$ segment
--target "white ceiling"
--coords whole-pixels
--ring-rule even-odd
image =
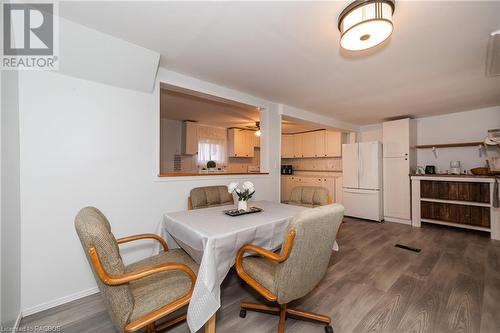
[[[327,129],[327,127],[297,119],[291,117],[283,116],[281,124],[282,133],[289,134],[309,131],[321,129]]]
[[[358,124],[366,124],[404,115],[419,116],[467,110],[500,104],[500,77],[488,78],[484,75],[487,40],[490,32],[500,29],[500,1],[397,1],[394,19],[395,30],[391,38],[382,45],[371,50],[350,54],[340,49],[336,18],[348,2],[335,2],[62,2],[59,9],[60,15],[82,24],[161,53],[161,63],[163,67],[271,100]]]
[[[220,101],[216,101],[205,98],[179,92],[162,89],[160,103],[160,117],[163,118],[177,120],[190,120],[199,122],[201,124],[227,128],[234,127],[240,127],[244,128],[249,126],[254,127],[260,116],[259,111],[256,107],[246,107],[234,105]]]

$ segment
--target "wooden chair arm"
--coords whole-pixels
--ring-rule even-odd
[[[89,256],[97,274],[103,283],[113,286],[120,285],[156,274],[167,271],[178,270],[184,272],[190,278],[192,285],[191,289],[193,288],[196,278],[195,274],[187,265],[180,263],[167,263],[154,266],[133,272],[127,273],[117,276],[109,275],[106,271],[101,262],[95,246],[91,245],[88,249]]]
[[[117,243],[120,244],[143,239],[154,239],[160,242],[163,247],[164,251],[166,252],[169,250],[167,242],[162,238],[159,236],[155,234],[137,234],[139,235],[135,235],[121,238],[117,239]]]
[[[259,283],[246,272],[243,267],[243,257],[246,252],[253,252],[267,259],[280,263],[288,259],[291,252],[296,234],[296,230],[292,230],[287,234],[287,239],[279,254],[270,251],[254,245],[245,245],[240,248],[237,254],[235,266],[238,274],[242,279],[269,301],[277,301],[277,296]]]

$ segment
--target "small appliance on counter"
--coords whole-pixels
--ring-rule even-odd
[[[451,161],[450,164],[450,174],[459,175],[461,174],[461,162],[459,161]]]
[[[425,168],[425,174],[436,174],[436,170],[434,165],[427,165]]]
[[[293,173],[293,166],[291,165],[282,165],[281,168],[281,174],[284,175],[292,175]]]

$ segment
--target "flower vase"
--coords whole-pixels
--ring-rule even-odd
[[[248,209],[248,205],[246,200],[239,200],[238,203],[238,210],[239,210],[242,211],[240,210],[247,211]]]

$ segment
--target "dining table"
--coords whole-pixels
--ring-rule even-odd
[[[237,252],[243,245],[252,244],[271,250],[276,250],[282,245],[287,224],[296,215],[309,208],[267,201],[251,201],[248,206],[262,208],[260,212],[236,216],[228,216],[225,211],[236,208],[231,205],[219,206],[199,209],[165,213],[158,227],[157,233],[166,240],[171,248],[181,247],[199,264],[199,268],[191,299],[187,312],[187,323],[191,332],[196,332],[205,324],[205,333],[215,333],[216,329],[215,323],[216,313],[221,305],[221,284],[235,262]],[[154,250],[160,252],[159,247]]]

